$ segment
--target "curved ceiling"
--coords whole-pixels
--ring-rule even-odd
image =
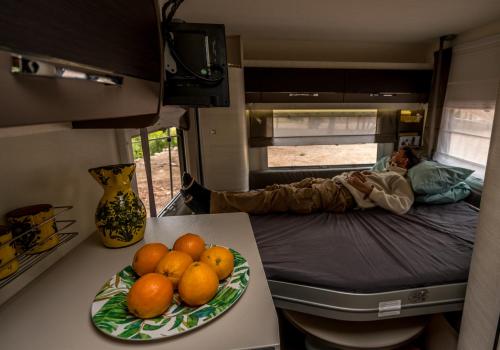
[[[459,33],[488,23],[500,19],[500,0],[301,0],[185,0],[175,17],[191,22],[222,23],[226,25],[226,33],[231,34],[238,34],[248,38],[300,40],[328,40],[390,42],[404,42],[408,43],[427,42],[447,33]]]

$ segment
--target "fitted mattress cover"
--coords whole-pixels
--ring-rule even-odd
[[[282,281],[355,293],[373,293],[463,282],[467,279],[479,209],[465,202],[443,205],[416,205],[405,215],[396,215],[379,208],[361,211],[357,210],[343,214],[319,213],[306,215],[284,214],[274,214],[250,217],[251,222],[267,278],[271,280]]]

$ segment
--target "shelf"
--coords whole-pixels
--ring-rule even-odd
[[[37,263],[53,253],[61,246],[65,244],[78,235],[76,232],[66,233],[59,232],[56,234],[59,238],[59,243],[52,248],[46,251],[36,254],[22,254],[17,257],[19,263],[19,267],[17,271],[13,274],[1,280],[0,281],[0,289],[21,275],[32,267]]]
[[[395,143],[395,147],[399,147],[403,144],[412,148],[417,149],[421,148],[423,140],[422,140],[424,125],[424,118],[425,110],[401,110],[399,114],[398,120],[397,137],[398,142]]]
[[[399,133],[414,132],[421,133],[423,128],[423,123],[419,122],[421,123],[400,123],[399,128]]]

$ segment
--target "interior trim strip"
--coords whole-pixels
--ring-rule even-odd
[[[13,74],[20,75],[64,79],[83,80],[113,86],[121,86],[123,83],[123,77],[115,75],[108,74],[92,73],[65,67],[56,63],[54,63],[17,54],[12,54],[12,60],[11,71]]]

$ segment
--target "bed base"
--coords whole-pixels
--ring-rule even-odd
[[[352,321],[370,321],[382,319],[414,316],[462,310],[464,301],[467,283],[458,283],[376,293],[351,293],[274,280],[268,280],[269,285],[276,307],[333,319]]]

